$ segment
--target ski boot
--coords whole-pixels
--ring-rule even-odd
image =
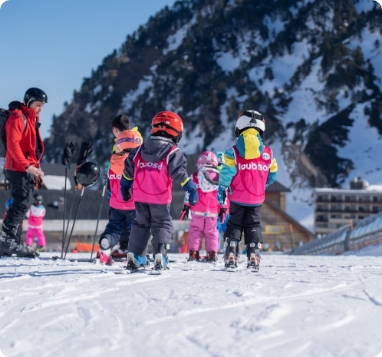
[[[260,254],[261,244],[262,243],[249,243],[251,244],[247,244],[246,249],[247,247],[247,257],[248,259],[247,264],[247,268],[251,270],[253,272],[258,272],[259,270],[259,266],[261,258]]]
[[[111,252],[109,240],[105,237],[102,237],[100,241],[100,249],[97,253],[95,263],[97,264],[101,264],[112,265],[114,262],[111,255]]]
[[[238,242],[234,240],[231,240],[228,238],[225,243],[225,256],[224,258],[226,271],[233,272],[237,271],[237,250]]]
[[[126,259],[127,257],[128,251],[127,249],[123,249],[119,248],[115,250],[114,250],[111,255],[113,259],[121,260],[122,259]]]
[[[165,243],[158,243],[153,245],[154,262],[154,266],[152,269],[151,274],[156,275],[161,274],[163,270],[169,269],[168,267],[169,259],[167,255],[167,251],[170,247],[170,245]]]
[[[191,250],[189,252],[189,259],[188,257],[187,261],[199,261],[200,257],[199,255],[199,251]]]
[[[95,263],[105,265],[103,264],[109,265],[113,265],[114,262],[111,255],[111,250],[109,249],[105,250],[101,250],[97,252],[96,259]]]
[[[23,244],[18,243],[19,239],[17,235],[17,227],[12,228],[8,228],[3,224],[0,240],[0,256],[12,256],[14,253],[17,257],[28,258],[35,258],[39,256],[39,253],[31,250],[27,247],[22,245]]]
[[[146,256],[141,256],[131,252],[127,253],[127,264],[126,269],[128,272],[133,273],[137,271],[141,268],[144,268],[149,266],[149,261],[148,261]]]
[[[210,251],[212,252],[208,252],[207,259],[208,262],[217,262],[218,258],[217,260],[217,255],[215,251]]]

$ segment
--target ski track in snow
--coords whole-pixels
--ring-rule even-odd
[[[236,273],[224,272],[222,259],[215,265],[206,263],[186,263],[186,255],[170,255],[176,262],[170,264],[170,269],[159,276],[151,276],[143,272],[127,275],[115,273],[123,263],[110,267],[95,266],[89,263],[62,261],[15,259],[0,259],[0,348],[5,356],[72,356],[173,356],[281,356],[377,356],[382,346],[382,331],[379,327],[382,316],[382,266],[380,257],[340,256],[295,256],[264,254],[259,274],[247,272],[243,258]]]

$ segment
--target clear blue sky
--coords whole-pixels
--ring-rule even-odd
[[[63,109],[63,103],[72,99],[73,90],[80,88],[83,78],[90,76],[91,70],[97,68],[104,57],[120,47],[126,37],[141,25],[145,24],[149,17],[167,5],[172,6],[176,0],[19,0],[9,0],[3,4],[0,10],[0,107],[5,109],[12,100],[22,100],[25,90],[34,86],[43,89],[48,95],[48,102],[41,116],[42,125],[41,132],[44,138],[48,137],[52,116],[60,114]]]

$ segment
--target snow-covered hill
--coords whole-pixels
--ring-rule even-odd
[[[171,269],[160,276],[150,276],[143,273],[128,275],[114,275],[115,267],[100,268],[88,263],[53,262],[45,252],[41,260],[11,259],[0,259],[0,349],[6,357],[38,357],[128,356],[229,357],[233,356],[276,357],[341,357],[376,356],[382,350],[382,333],[379,327],[382,316],[382,290],[380,279],[382,270],[379,257],[338,256],[334,257],[310,256],[291,256],[264,254],[260,274],[248,273],[245,268],[236,273],[222,272],[222,261],[213,267],[207,263],[186,263],[185,255],[172,255],[176,262],[170,265]]]
[[[129,37],[120,48],[107,57],[90,78],[86,78],[80,91],[76,91],[65,112],[53,121],[51,138],[46,141],[48,160],[59,161],[64,141],[91,140],[96,143],[96,160],[107,161],[112,140],[110,121],[116,113],[127,112],[132,120],[147,136],[153,114],[164,109],[178,111],[185,123],[185,134],[181,142],[182,149],[188,154],[199,152],[205,148],[222,151],[234,143],[233,128],[236,117],[244,108],[257,109],[265,115],[267,122],[266,141],[274,150],[280,169],[278,180],[292,189],[287,211],[303,223],[312,222],[312,187],[345,187],[354,176],[361,176],[374,184],[381,184],[379,158],[382,128],[382,51],[380,40],[382,29],[382,9],[374,0],[271,0],[267,1],[237,0],[212,1],[204,0],[191,0],[176,3],[172,9],[165,8]]]

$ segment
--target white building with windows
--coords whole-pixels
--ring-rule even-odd
[[[355,178],[350,185],[350,189],[341,189],[319,188],[315,189],[314,194],[314,217],[315,215],[314,230],[316,235],[325,235],[332,232],[345,225],[352,225],[364,218],[382,211],[382,185],[369,185],[366,181]]]

